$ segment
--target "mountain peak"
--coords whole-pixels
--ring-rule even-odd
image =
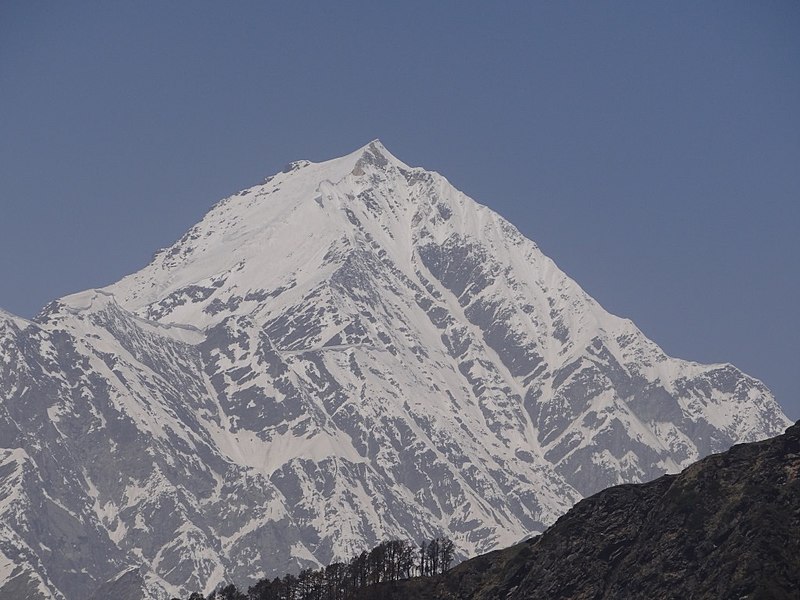
[[[0,563],[25,567],[64,600],[87,599],[108,577],[143,563],[145,583],[181,594],[212,589],[222,579],[245,582],[257,571],[269,576],[335,562],[386,539],[422,539],[443,533],[455,540],[460,557],[510,544],[551,523],[581,497],[612,484],[650,479],[735,443],[772,435],[789,424],[765,386],[732,368],[700,365],[670,358],[631,323],[608,314],[511,225],[431,172],[407,167],[375,140],[343,157],[319,163],[300,161],[290,170],[220,201],[174,245],[157,253],[148,266],[110,286],[65,297],[23,331],[0,318],[0,430],[12,449],[19,447],[31,458],[21,470],[0,469],[0,490],[20,490],[11,503],[0,501]],[[33,596],[17,593],[15,570],[0,567],[0,598]],[[65,508],[56,523],[47,515],[52,502]],[[47,551],[56,543],[78,549],[73,555]],[[94,597],[126,593],[116,586]]]
[[[358,156],[353,172],[356,176],[364,173],[364,169],[369,165],[376,167],[380,169],[384,169],[391,165],[408,167],[389,152],[380,140],[376,138],[361,148],[354,154]]]
[[[379,150],[386,151],[388,152],[383,144],[379,138],[375,138],[365,146],[361,150],[365,150],[368,148]]]

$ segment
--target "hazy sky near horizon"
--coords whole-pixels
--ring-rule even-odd
[[[155,251],[174,242],[220,198],[256,183],[294,159],[322,160],[345,154],[377,137],[402,161],[442,172],[457,188],[504,215],[611,312],[629,318],[671,355],[703,362],[730,362],[767,383],[792,419],[800,418],[799,376],[800,77],[800,4],[796,2],[366,2],[51,2],[9,0],[0,7],[0,307],[28,318],[57,296],[109,284],[146,264]]]

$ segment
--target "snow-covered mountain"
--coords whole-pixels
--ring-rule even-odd
[[[390,537],[420,539],[446,533],[464,556],[507,545],[546,527],[580,498],[612,484],[647,480],[734,444],[776,435],[790,424],[764,385],[729,365],[702,365],[668,357],[631,322],[609,314],[504,219],[460,193],[440,175],[403,164],[376,141],[350,155],[322,163],[296,162],[265,182],[223,200],[173,246],[157,253],[149,266],[111,286],[62,298],[47,307],[31,322],[0,312],[0,598],[85,599],[102,585],[146,588],[153,597],[210,589],[223,578],[239,582],[341,559]]]

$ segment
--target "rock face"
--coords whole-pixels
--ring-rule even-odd
[[[46,307],[32,322],[0,313],[0,598],[20,597],[15,590],[27,585],[24,597],[81,600],[133,568],[154,596],[211,588],[223,578],[244,584],[256,578],[340,560],[393,536],[418,540],[444,534],[453,538],[463,558],[510,544],[549,525],[580,498],[612,484],[649,480],[738,442],[763,439],[789,424],[765,386],[730,365],[700,365],[668,357],[629,321],[610,315],[504,219],[455,190],[442,176],[403,164],[376,141],[348,156],[323,163],[296,162],[262,184],[225,199],[173,246],[157,253],[149,266],[109,287],[65,297]]]
[[[767,441],[734,446],[730,451],[703,459],[676,476],[668,475],[649,483],[614,487],[581,501],[542,535],[517,546],[467,561],[444,575],[430,580],[417,580],[365,590],[364,599],[400,600],[407,598],[422,600],[514,600],[531,599],[700,598],[795,599],[800,589],[800,421],[781,436]]]

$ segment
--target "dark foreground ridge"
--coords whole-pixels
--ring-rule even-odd
[[[518,545],[469,560],[442,575],[426,580],[413,580],[380,590],[364,599],[461,599],[465,600],[671,598],[800,599],[800,421],[782,435],[761,442],[737,445],[726,452],[701,460],[679,474],[664,476],[650,483],[613,487],[581,501],[542,535]]]
[[[667,598],[795,599],[800,597],[800,421],[782,435],[762,442],[737,445],[726,452],[701,460],[679,474],[664,476],[650,483],[623,485],[608,489],[580,502],[542,535],[512,547],[473,558],[442,574],[361,587],[346,597],[361,600],[481,600]],[[334,592],[313,597],[322,600],[342,598]],[[252,592],[230,598],[260,598]]]

